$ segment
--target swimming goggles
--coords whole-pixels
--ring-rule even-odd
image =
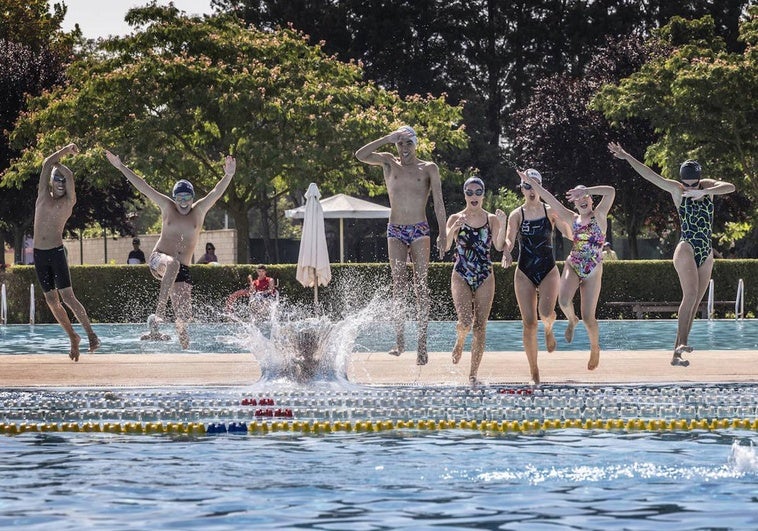
[[[484,192],[485,191],[481,188],[475,190],[467,189],[465,190],[465,194],[468,196],[474,196],[472,195],[482,196]]]
[[[526,190],[530,190],[533,188],[531,184],[524,182],[522,182],[520,186],[524,189]]]
[[[54,182],[58,182],[65,183],[66,181],[66,177],[57,173],[53,175],[52,179]]]
[[[174,197],[175,201],[180,202],[189,202],[193,200],[194,196],[193,194],[187,192],[183,192],[181,193],[177,193]]]
[[[680,180],[680,183],[684,186],[688,188],[694,188],[700,185],[700,179],[698,179],[698,180],[691,184],[686,183]]]

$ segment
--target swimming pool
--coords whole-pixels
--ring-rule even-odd
[[[676,335],[677,320],[600,320],[600,342],[602,350],[670,350]],[[747,350],[758,349],[758,319],[731,320],[695,320],[689,340],[699,350]],[[41,325],[14,325],[0,326],[0,354],[59,353],[68,351],[68,339],[58,325],[45,324]],[[95,324],[94,328],[104,341],[99,353],[181,352],[173,327],[165,326],[164,331],[172,336],[172,340],[164,342],[139,341],[139,336],[146,332],[145,325],[131,324]],[[246,352],[245,335],[249,332],[244,326],[234,323],[195,323],[191,330],[192,342],[189,352]],[[523,350],[521,321],[491,321],[487,328],[487,351],[518,351]],[[389,323],[374,323],[374,326],[362,326],[355,342],[354,350],[358,352],[388,351],[394,344]],[[456,324],[451,321],[437,322],[429,324],[428,345],[429,351],[449,351],[452,347]],[[590,350],[584,326],[577,326],[574,340],[570,346],[562,339],[566,321],[558,321],[555,327],[558,349],[571,350]],[[411,350],[416,348],[415,322],[406,324],[406,347]],[[541,330],[538,336],[540,349],[544,351],[544,338]],[[465,349],[471,349],[469,336]],[[80,326],[76,325],[80,334],[85,337]]]
[[[539,389],[370,387],[263,389],[195,389],[19,390],[0,392],[4,426],[62,426],[64,431],[32,431],[0,438],[0,526],[30,529],[70,529],[177,528],[230,529],[315,528],[320,529],[539,528],[616,529],[707,528],[754,529],[758,523],[755,494],[758,460],[753,445],[756,428],[739,422],[756,422],[757,385],[663,386],[544,386]],[[175,426],[227,426],[246,423],[246,430],[213,434],[174,430]],[[269,417],[268,410],[291,411],[292,417]],[[122,431],[103,429],[119,425]]]

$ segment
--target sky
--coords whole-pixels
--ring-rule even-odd
[[[106,37],[110,35],[124,35],[130,32],[130,28],[124,20],[126,12],[132,8],[148,4],[150,0],[51,0],[47,3],[52,7],[54,3],[63,1],[68,8],[67,13],[62,25],[63,31],[69,31],[78,23],[85,38],[91,38]],[[210,6],[211,0],[173,0],[174,6],[190,15],[201,14],[208,14],[212,12]],[[169,0],[159,0],[158,5],[169,5]]]

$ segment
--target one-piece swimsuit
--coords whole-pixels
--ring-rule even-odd
[[[680,240],[689,243],[693,249],[697,267],[701,266],[711,254],[712,246],[711,240],[714,209],[714,205],[711,195],[706,195],[700,201],[689,197],[684,197],[678,209],[681,226],[681,235]]]
[[[573,223],[573,247],[566,261],[576,273],[580,280],[586,279],[602,261],[602,248],[605,241],[605,237],[595,217],[594,215],[586,225],[581,225],[577,216]]]
[[[532,220],[526,220],[523,207],[521,207],[521,214],[522,220],[518,235],[520,244],[519,249],[518,269],[523,272],[536,288],[555,266],[552,242],[553,227],[548,217],[546,207],[543,203],[545,214],[543,218]]]
[[[454,270],[468,283],[472,291],[476,291],[481,284],[489,277],[492,271],[492,265],[490,255],[492,236],[488,220],[483,227],[476,228],[463,224],[460,229],[456,238]]]

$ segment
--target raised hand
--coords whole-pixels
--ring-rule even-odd
[[[224,166],[224,171],[226,175],[234,176],[236,169],[236,159],[230,155],[226,155]]]

